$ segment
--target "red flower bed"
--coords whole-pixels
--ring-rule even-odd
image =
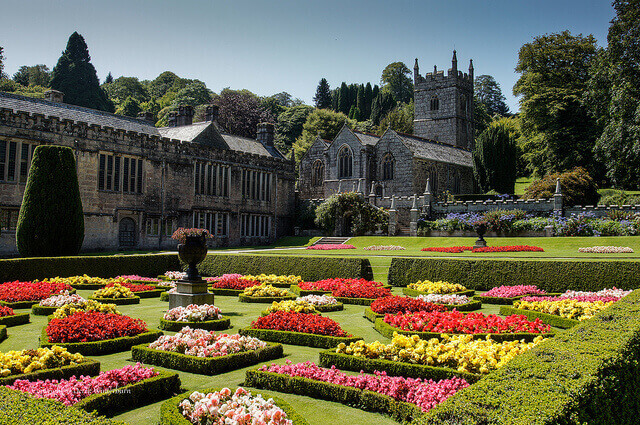
[[[60,282],[26,282],[14,281],[12,282],[6,282],[0,285],[0,300],[7,302],[34,301],[39,301],[47,298],[52,295],[57,294],[63,291],[72,289],[70,285]]]
[[[504,318],[492,314],[486,316],[482,313],[473,313],[465,314],[454,310],[450,312],[433,312],[399,313],[395,315],[387,314],[383,320],[392,326],[409,331],[467,334],[488,333],[542,333],[550,331],[550,326],[542,323],[539,318],[532,321],[528,320],[524,315],[511,315]]]
[[[358,284],[356,285],[344,286],[337,289],[331,293],[336,297],[359,298],[375,298],[391,296],[391,292],[389,288],[375,287],[367,285],[362,285]]]
[[[15,315],[14,314],[14,312],[12,308],[4,306],[0,306],[0,317],[11,316]]]
[[[371,304],[371,309],[378,314],[388,314],[405,313],[423,311],[427,312],[442,311],[447,311],[447,309],[444,305],[427,302],[410,297],[394,296],[389,296],[387,297],[379,298]]]
[[[127,316],[108,313],[102,313],[94,311],[88,312],[80,311],[62,319],[52,319],[47,326],[46,331],[50,343],[56,343],[84,342],[105,340],[119,337],[134,336],[147,331],[146,323],[140,319],[134,319]]]
[[[348,249],[356,249],[356,247],[352,245],[344,244],[322,244],[320,245],[315,245],[306,247],[306,249],[315,250],[329,250]]]
[[[265,329],[297,332],[340,337],[344,337],[351,336],[341,329],[339,324],[333,320],[316,314],[311,314],[299,313],[288,311],[276,311],[251,323],[251,328],[256,329]]]
[[[135,284],[130,282],[118,281],[112,281],[105,286],[110,287],[112,287],[117,283],[129,289],[133,292],[139,292],[155,290],[156,288],[152,286],[143,284]]]
[[[524,245],[525,246],[503,246],[487,247],[475,248],[467,246],[441,247],[429,247],[421,249],[421,251],[453,253],[461,253],[465,251],[470,251],[475,253],[482,252],[522,252],[526,251],[531,252],[542,252],[545,250],[541,247]]]
[[[212,285],[213,288],[221,289],[225,289],[244,290],[245,288],[260,285],[260,281],[242,279],[236,277],[232,278],[225,278],[214,281]]]
[[[365,279],[353,279],[334,278],[313,282],[303,282],[298,285],[302,290],[312,290],[331,291],[333,295],[338,297],[361,298],[377,298],[391,295],[391,291],[387,288],[383,288],[380,282],[369,281]]]
[[[472,251],[473,249],[472,247],[466,246],[456,246],[452,247],[430,247],[421,249],[421,251],[437,252],[452,253],[461,253],[465,251]]]

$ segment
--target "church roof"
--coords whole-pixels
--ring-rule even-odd
[[[354,135],[358,138],[363,145],[370,145],[374,146],[379,141],[380,137],[380,136],[375,135],[361,132],[353,130]]]
[[[473,167],[472,156],[470,151],[438,142],[403,133],[395,132],[398,136],[412,153],[415,157],[423,159],[455,164],[468,167]]]

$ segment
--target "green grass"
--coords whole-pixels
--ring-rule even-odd
[[[520,195],[520,196],[524,194],[527,187],[533,182],[533,178],[531,177],[522,177],[517,179],[515,185],[515,189],[514,191],[516,195]]]

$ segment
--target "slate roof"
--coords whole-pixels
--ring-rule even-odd
[[[256,140],[239,136],[224,133],[220,133],[231,150],[240,151],[265,156],[269,156],[277,158],[284,158],[284,155],[274,147],[270,146],[266,146]]]
[[[372,134],[364,133],[357,131],[354,130],[353,132],[355,136],[359,139],[362,144],[375,146],[380,139],[380,136],[377,136]]]
[[[166,127],[158,128],[159,133],[162,137],[166,137],[172,139],[177,139],[183,141],[192,141],[206,129],[211,123],[206,121],[204,122],[200,122],[189,125],[174,127]]]
[[[423,159],[455,164],[468,167],[473,167],[472,156],[470,151],[457,147],[451,146],[427,139],[402,133],[395,132],[405,145],[412,152],[415,157]]]

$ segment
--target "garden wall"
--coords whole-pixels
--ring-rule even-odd
[[[476,259],[443,259],[431,258],[427,259],[393,258],[389,269],[388,282],[394,286],[406,286],[410,283],[426,279],[434,281],[443,280],[461,284],[470,289],[487,290],[500,285],[535,285],[549,292],[563,292],[568,289],[594,291],[615,286],[622,289],[635,289],[640,287],[640,261],[586,261],[530,260],[516,259],[510,260]]]
[[[507,364],[468,388],[461,391],[413,422],[414,425],[448,424],[465,425],[481,425],[605,424],[638,424],[637,414],[640,410],[640,399],[637,395],[637,390],[640,386],[640,291],[637,290],[598,314],[593,318],[559,334],[529,351],[516,357]]]

